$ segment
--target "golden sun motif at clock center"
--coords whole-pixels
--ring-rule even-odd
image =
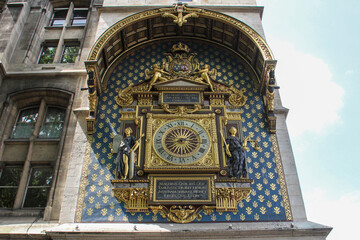
[[[164,148],[165,151],[174,156],[182,157],[186,157],[191,155],[198,151],[200,147],[200,138],[198,133],[194,130],[188,127],[183,126],[179,126],[170,129],[164,133],[162,140]]]

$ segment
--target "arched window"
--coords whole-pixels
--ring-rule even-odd
[[[51,199],[56,191],[56,179],[60,164],[62,148],[65,137],[67,121],[70,115],[72,94],[67,92],[55,90],[44,89],[17,93],[8,97],[8,104],[1,117],[1,123],[3,127],[2,138],[3,139],[0,143],[0,209],[11,209],[5,214],[10,214],[16,209],[20,209],[27,208],[26,212],[31,211],[38,211],[45,208],[54,202]]]

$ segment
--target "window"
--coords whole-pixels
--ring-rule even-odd
[[[66,18],[68,10],[68,9],[54,9],[53,17],[52,18],[50,24],[50,26],[64,26],[62,25],[66,22]]]
[[[41,127],[40,133],[39,134],[39,138],[60,138],[63,126],[65,114],[65,109],[63,109],[52,107],[48,107],[46,114],[46,116],[44,122]]]
[[[46,207],[47,200],[50,189],[53,176],[53,169],[50,167],[43,166],[45,167],[38,166],[40,167],[32,167],[27,185],[26,195],[24,201],[23,207],[26,208],[32,207],[32,208],[36,207],[41,208]]]
[[[61,59],[61,63],[74,63],[78,54],[79,50],[79,44],[77,43],[67,43],[69,44],[65,44],[63,52]]]
[[[26,109],[21,111],[18,117],[18,119],[13,129],[12,133],[11,138],[28,138],[32,135],[38,116],[38,107],[34,108],[32,108]]]
[[[12,208],[14,203],[18,188],[22,172],[22,166],[9,166],[1,169],[0,170],[0,207],[3,208]]]
[[[87,19],[88,9],[74,9],[73,14],[73,16],[71,20],[71,25],[74,26],[85,26],[86,24]]]
[[[58,26],[62,26],[66,24],[67,24],[66,19],[68,12],[72,16],[69,24],[67,25],[76,26],[85,26],[86,24],[87,19],[88,9],[80,8],[74,8],[72,12],[71,11],[70,13],[68,8],[64,9],[54,9],[53,15],[50,24],[50,26],[54,26],[54,27]]]
[[[38,63],[41,64],[49,64],[53,63],[57,47],[53,44],[51,45],[44,45],[41,52]]]
[[[47,107],[46,115],[41,127],[39,134],[39,138],[60,138],[63,126],[65,114],[65,109],[54,107]],[[23,110],[20,113],[18,119],[13,128],[11,138],[29,138],[33,133],[35,125],[38,119],[38,107],[34,107],[36,108],[31,108]]]

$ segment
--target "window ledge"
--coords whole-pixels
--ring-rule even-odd
[[[43,215],[43,213],[41,213],[45,210],[42,208],[40,209],[0,209],[0,217],[9,217],[7,216],[16,217],[33,217],[40,216],[40,214]]]
[[[30,142],[29,138],[10,138],[5,140],[4,139],[5,144],[21,144],[28,143]]]
[[[63,26],[46,26],[45,29],[48,30],[46,29],[54,30],[58,30],[63,28]]]
[[[57,138],[37,138],[33,141],[37,142],[41,142],[45,143],[50,142],[58,142],[61,140]]]
[[[66,26],[66,28],[71,29],[84,29],[86,25],[78,25],[72,26],[74,25],[68,25],[70,26]]]

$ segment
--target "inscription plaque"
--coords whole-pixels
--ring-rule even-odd
[[[209,197],[208,181],[204,180],[181,180],[183,181],[175,180],[159,180],[156,182],[157,200],[207,200]]]
[[[178,104],[195,104],[200,103],[200,94],[198,93],[163,93],[162,101],[163,103]]]
[[[198,177],[194,176],[190,177],[162,177],[158,176],[156,177],[151,177],[150,180],[152,181],[153,191],[154,195],[150,197],[152,203],[160,203],[164,204],[169,203],[182,203],[190,204],[199,203],[208,203],[208,204],[213,202],[213,191],[214,185],[212,176],[208,176]]]

